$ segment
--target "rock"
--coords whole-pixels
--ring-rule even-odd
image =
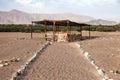
[[[93,59],[91,62],[92,65],[95,65],[95,61]]]
[[[15,62],[15,58],[14,58],[9,61],[11,62]]]
[[[6,63],[5,62],[4,66],[8,66],[10,64]]]
[[[77,42],[76,46],[79,48],[80,48],[80,46]]]
[[[103,77],[105,77],[105,73],[102,69],[98,69],[98,73]]]
[[[9,80],[16,80],[16,77],[13,77]]]
[[[8,60],[4,60],[5,61],[2,61],[6,63],[10,61]]]
[[[120,74],[120,71],[116,70],[116,73],[119,74]]]
[[[16,60],[17,62],[20,61],[20,58],[17,58]]]
[[[0,63],[0,67],[3,67],[5,65],[1,64]]]
[[[4,61],[0,60],[0,64],[1,63]]]
[[[114,73],[114,71],[112,70],[108,71],[111,73]]]
[[[112,70],[108,71],[111,73],[120,74],[120,71],[116,70],[117,71]]]
[[[11,62],[19,62],[20,60],[20,58],[14,58],[9,61]]]

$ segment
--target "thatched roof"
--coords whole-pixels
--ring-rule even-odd
[[[89,24],[81,23],[74,22],[69,20],[44,20],[40,21],[32,21],[32,23],[45,25],[49,25],[48,26],[56,24],[54,25],[56,26],[89,26]]]

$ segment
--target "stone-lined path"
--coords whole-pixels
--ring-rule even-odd
[[[97,71],[93,65],[91,64],[90,63],[80,51],[79,47],[78,49],[77,46],[73,43],[54,43],[48,47],[38,58],[31,66],[30,69],[27,70],[27,72],[26,76],[24,76],[23,80],[101,80],[99,75],[98,75]]]

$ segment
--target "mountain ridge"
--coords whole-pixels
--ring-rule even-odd
[[[104,25],[113,25],[117,23],[114,21],[109,21],[100,19],[96,19],[90,16],[79,15],[77,14],[78,15],[71,13],[62,13],[50,14],[36,13],[28,13],[15,9],[12,10],[8,11],[9,12],[5,11],[0,11],[0,24],[31,24],[32,21],[38,21],[46,19],[51,20],[49,19],[55,20],[59,20],[68,19],[75,22],[82,23],[84,23],[96,25],[102,24],[101,25],[103,24]]]

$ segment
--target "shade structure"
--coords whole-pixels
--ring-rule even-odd
[[[82,23],[78,23],[73,21],[67,20],[43,20],[41,21],[32,21],[32,23],[40,24],[45,25],[45,24],[49,26],[54,24],[55,22],[55,26],[68,26],[66,25],[73,26],[89,26],[89,24]]]
[[[70,32],[71,30],[70,31],[71,27],[77,26],[77,27],[80,27],[80,36],[82,38],[82,26],[89,26],[90,27],[90,25],[85,23],[77,23],[78,22],[70,21],[70,20],[42,20],[42,21],[32,21],[32,24],[41,24],[41,25],[44,25],[45,38],[47,40],[46,28],[47,26],[52,26],[52,29],[53,29],[53,41],[55,41],[55,30],[57,26],[59,27],[59,26],[66,26],[67,27],[67,41],[68,41],[68,37],[70,35]],[[31,30],[31,38],[32,38],[32,30]],[[89,30],[89,36],[90,36],[90,30]],[[31,29],[32,29],[32,28]]]

